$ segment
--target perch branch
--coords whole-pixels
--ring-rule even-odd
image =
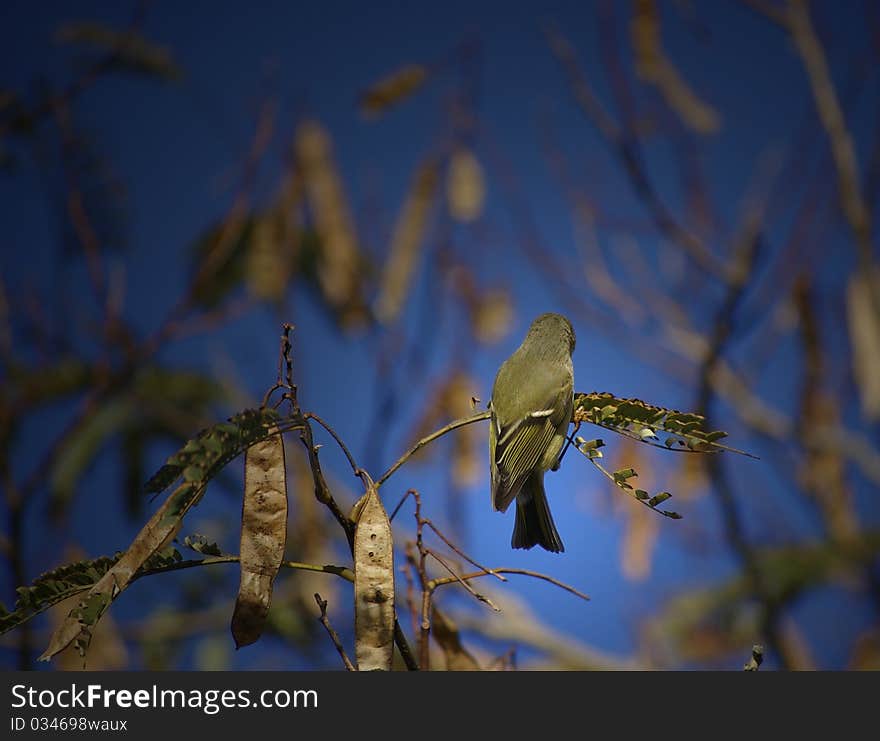
[[[485,420],[490,418],[491,413],[487,410],[452,422],[418,441],[414,446],[405,453],[380,477],[376,483],[377,489],[413,455],[426,445],[445,434],[458,428],[480,421]]]

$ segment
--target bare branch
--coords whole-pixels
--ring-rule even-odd
[[[345,666],[348,671],[357,671],[348,657],[337,633],[330,623],[327,614],[327,601],[322,599],[319,593],[315,593],[314,597],[320,609],[321,613],[319,620],[326,630],[339,654]]]
[[[590,597],[577,589],[553,577],[537,572],[529,570],[514,568],[495,568],[492,572],[500,574],[515,574],[527,576],[546,581],[584,600],[589,601]],[[446,584],[457,583],[462,580],[466,581],[477,578],[490,575],[486,570],[462,575],[435,578],[429,581],[428,586],[432,591],[437,588]]]
[[[418,441],[412,448],[405,453],[376,481],[377,489],[413,455],[426,445],[445,434],[458,428],[480,421],[485,420],[490,418],[490,411],[485,411],[452,422]]]

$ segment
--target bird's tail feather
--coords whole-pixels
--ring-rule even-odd
[[[543,485],[543,473],[535,472],[527,479],[516,499],[516,513],[515,526],[511,543],[513,548],[526,549],[539,545],[549,552],[564,552],[564,546],[555,526],[549,507]]]

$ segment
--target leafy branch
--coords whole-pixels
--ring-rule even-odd
[[[653,405],[635,398],[620,398],[606,392],[575,394],[573,422],[586,422],[599,426],[643,443],[680,452],[715,453],[726,451],[754,458],[752,454],[722,444],[718,441],[728,436],[728,432],[704,430],[705,416],[695,413],[678,411]],[[661,445],[657,432],[665,433],[667,437]]]
[[[91,588],[119,561],[125,552],[119,552],[112,556],[105,556],[69,563],[40,575],[31,585],[18,587],[16,604],[11,612],[0,604],[0,636],[55,605]],[[163,549],[148,559],[132,578],[132,582],[144,577],[199,567],[240,562],[239,555],[221,553],[215,544],[206,543],[200,536],[187,536],[183,544],[199,553],[211,554],[202,559],[185,559],[178,549],[171,547]],[[291,561],[282,561],[282,568],[332,574],[351,582],[355,579],[350,567],[328,564],[323,565]]]
[[[662,491],[652,496],[646,490],[634,488],[627,480],[635,478],[639,475],[632,467],[610,472],[599,463],[598,459],[603,457],[600,449],[605,443],[600,439],[587,441],[578,436],[574,441],[577,448],[592,464],[616,486],[642,504],[664,516],[673,519],[681,519],[682,515],[673,511],[658,509],[658,505],[671,498],[671,494],[666,491]]]

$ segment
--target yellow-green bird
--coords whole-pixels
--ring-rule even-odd
[[[516,500],[516,519],[511,543],[513,547],[526,549],[539,545],[550,552],[563,552],[564,547],[551,516],[543,484],[544,472],[557,469],[573,411],[573,368],[571,356],[575,346],[575,334],[569,319],[557,313],[545,313],[534,319],[521,345],[500,367],[494,381],[489,408],[491,412],[490,429],[491,491],[494,509],[503,512]]]

